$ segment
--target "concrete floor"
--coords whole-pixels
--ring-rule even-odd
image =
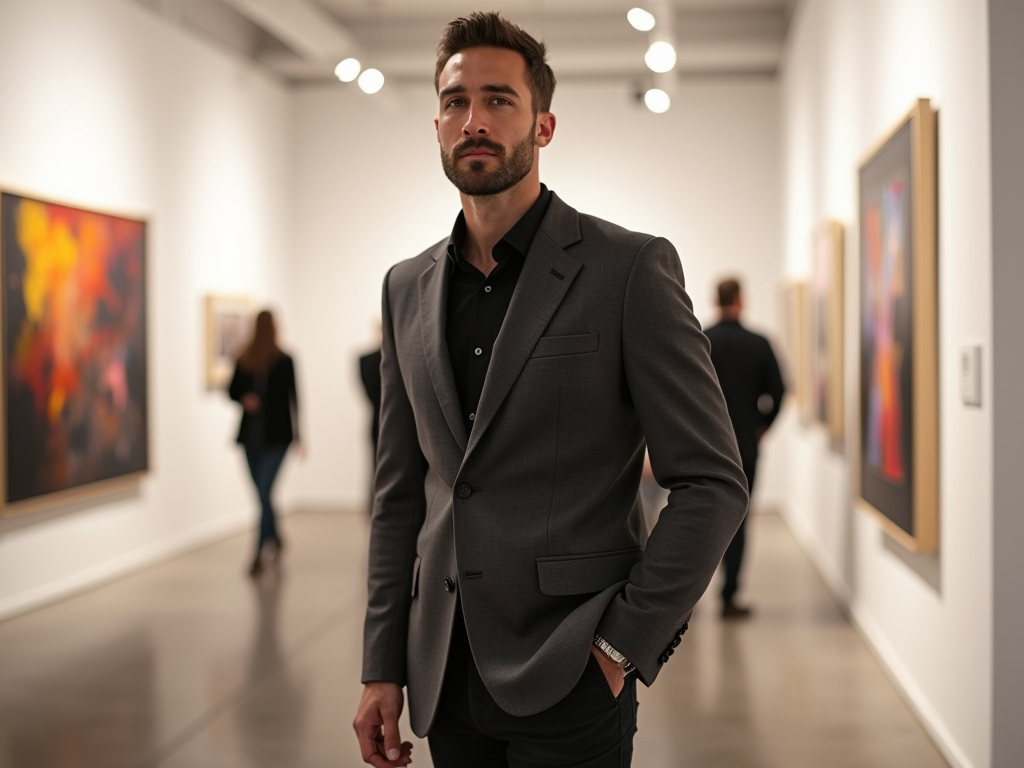
[[[305,514],[283,521],[290,547],[281,570],[253,582],[243,574],[250,537],[238,536],[38,611],[0,623],[0,768],[242,767],[361,766],[350,723],[358,700],[366,525],[359,516]],[[699,606],[686,639],[651,690],[641,688],[640,723],[634,766],[641,768],[941,768],[946,765],[866,647],[840,613],[780,519],[760,515],[752,520],[748,598],[759,608],[755,619],[745,623],[721,623],[711,596]],[[430,766],[426,743],[416,742],[413,765]]]

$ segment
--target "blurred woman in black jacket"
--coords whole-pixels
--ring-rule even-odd
[[[261,517],[255,558],[250,570],[251,575],[258,575],[262,569],[264,549],[270,549],[275,558],[283,547],[271,498],[272,487],[289,446],[293,441],[299,444],[298,425],[298,403],[293,359],[278,347],[273,315],[264,309],[257,316],[252,340],[239,357],[229,389],[229,396],[240,403],[244,410],[237,440],[244,448],[261,507]]]

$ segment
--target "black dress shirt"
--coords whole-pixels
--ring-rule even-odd
[[[492,255],[497,264],[487,276],[463,258],[461,252],[466,231],[464,212],[458,215],[448,244],[449,270],[446,340],[467,433],[471,431],[494,344],[502,325],[524,264],[527,254],[551,200],[551,192],[541,184],[541,194],[533,205],[493,248]]]

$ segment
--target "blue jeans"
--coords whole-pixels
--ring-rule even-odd
[[[268,541],[274,541],[277,545],[281,542],[277,529],[275,512],[272,505],[271,492],[279,470],[288,449],[288,445],[268,445],[257,448],[245,447],[246,457],[257,492],[261,508],[261,514],[257,547],[257,556]]]

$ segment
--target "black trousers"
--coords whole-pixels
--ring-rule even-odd
[[[635,674],[629,675],[618,698],[614,697],[598,662],[592,656],[580,681],[564,699],[549,709],[531,716],[517,717],[502,711],[487,690],[474,664],[460,610],[457,615],[437,716],[427,737],[435,768],[566,768],[628,768],[631,762],[637,710]]]
[[[728,603],[732,601],[740,585],[740,573],[742,566],[745,548],[745,531],[749,509],[748,505],[748,513],[744,518],[739,527],[723,558],[723,565],[725,573],[725,578],[721,595],[724,603]],[[752,497],[756,470],[756,459],[743,467],[747,480],[749,493]]]

